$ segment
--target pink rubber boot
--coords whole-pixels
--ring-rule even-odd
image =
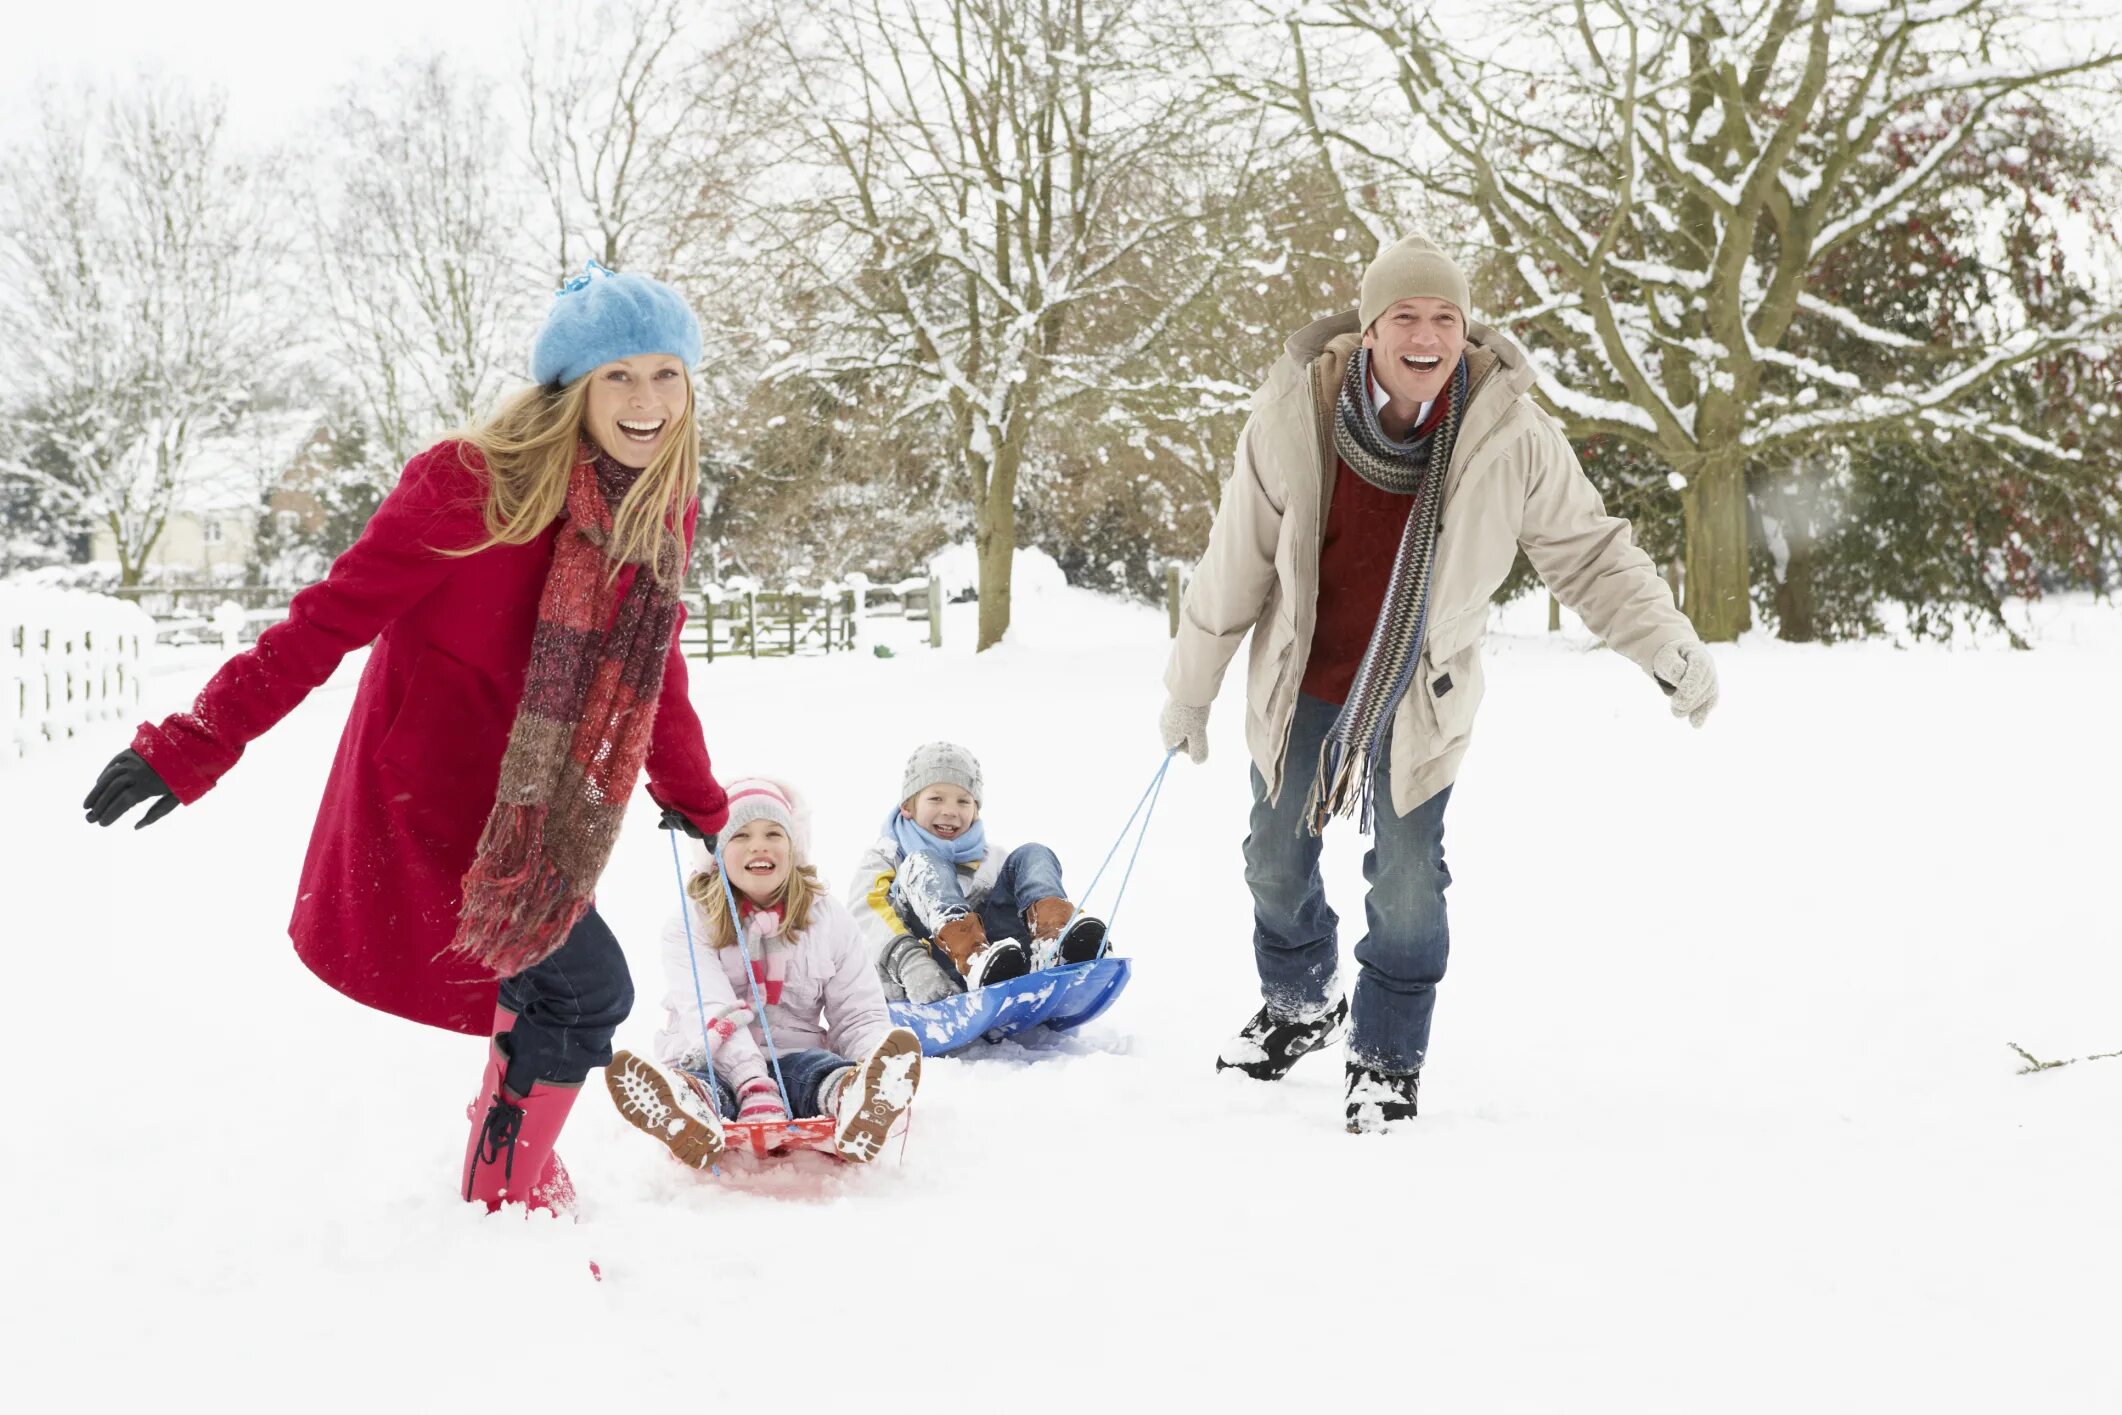
[[[549,1209],[562,1213],[573,1213],[576,1202],[576,1192],[566,1168],[555,1148],[526,1203],[532,1209]],[[518,1017],[497,1002],[494,1016],[493,1035],[499,1036],[512,1030]],[[466,1120],[478,1120],[484,1108],[482,1102],[492,1092],[485,1092],[466,1107]]]
[[[533,1085],[527,1097],[512,1097],[503,1086],[508,1059],[498,1041],[491,1046],[464,1162],[462,1195],[469,1202],[483,1202],[491,1213],[506,1202],[522,1202],[528,1209],[556,1208],[546,1187],[542,1183],[558,1135],[579,1093],[579,1088]]]

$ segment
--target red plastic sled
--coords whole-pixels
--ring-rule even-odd
[[[761,1159],[779,1156],[806,1149],[822,1153],[844,1162],[835,1142],[836,1121],[828,1117],[813,1117],[797,1120],[744,1121],[733,1119],[720,1120],[725,1152],[746,1153]],[[716,1107],[712,1089],[701,1078],[687,1072],[678,1072],[680,1076],[710,1112]]]
[[[794,1120],[746,1121],[724,1120],[722,1124],[725,1152],[748,1153],[760,1159],[774,1157],[805,1149],[817,1151],[845,1163],[845,1157],[839,1154],[835,1139],[836,1122],[827,1116]]]

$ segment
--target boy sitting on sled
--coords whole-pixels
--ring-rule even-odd
[[[1100,955],[1106,929],[1101,921],[1078,912],[1065,896],[1059,860],[1049,847],[1031,842],[1011,850],[990,843],[981,817],[982,769],[968,750],[940,740],[918,747],[906,766],[899,803],[887,818],[882,835],[858,863],[849,902],[888,989],[916,1005],[1061,964],[1087,963]]]
[[[849,1161],[873,1160],[919,1086],[920,1046],[913,1033],[893,1026],[873,960],[845,907],[827,895],[808,857],[808,818],[794,793],[778,782],[756,777],[728,785],[729,818],[721,846],[739,914],[735,921],[711,854],[698,863],[686,886],[685,915],[674,915],[664,930],[665,1025],[655,1038],[656,1057],[679,1078],[630,1053],[619,1051],[607,1069],[607,1085],[622,1115],[694,1168],[712,1165],[724,1146],[719,1118],[786,1123],[791,1116],[833,1118],[833,1149]],[[755,989],[765,1006],[787,1105],[766,1052],[767,1034],[744,1001]],[[753,976],[747,978],[736,929],[744,931]]]

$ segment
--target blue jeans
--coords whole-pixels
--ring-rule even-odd
[[[500,983],[499,1004],[517,1017],[505,1048],[509,1061],[504,1085],[515,1095],[526,1095],[532,1084],[579,1086],[590,1070],[602,1068],[612,1059],[611,1041],[616,1028],[630,1013],[635,993],[620,944],[593,907],[576,924],[561,947],[545,959]]]
[[[991,891],[976,909],[966,900],[955,865],[926,852],[910,852],[901,859],[888,896],[911,936],[928,941],[950,919],[976,911],[988,938],[1029,941],[1030,932],[1024,912],[1033,902],[1046,898],[1066,898],[1058,858],[1050,848],[1034,842],[1017,847],[1005,858]],[[930,950],[949,969],[949,959],[938,949]]]
[[[788,1089],[787,1102],[792,1120],[824,1114],[819,1095],[835,1072],[854,1065],[850,1061],[825,1049],[806,1049],[780,1056],[780,1074]],[[727,1119],[735,1118],[739,1109],[733,1087],[710,1068],[689,1073],[712,1082],[720,1114]]]
[[[1449,942],[1444,892],[1450,881],[1441,844],[1449,786],[1402,817],[1391,808],[1389,727],[1375,769],[1375,832],[1364,862],[1367,933],[1354,949],[1359,971],[1351,1005],[1350,1060],[1395,1075],[1419,1071],[1426,1054],[1437,985],[1445,973]],[[1338,917],[1328,904],[1318,864],[1323,840],[1307,831],[1301,816],[1321,747],[1339,712],[1332,703],[1300,694],[1285,756],[1279,801],[1269,802],[1264,776],[1254,767],[1250,832],[1244,844],[1245,874],[1255,905],[1254,951],[1264,1000],[1271,1012],[1286,1017],[1313,1015],[1331,1005],[1338,986]]]

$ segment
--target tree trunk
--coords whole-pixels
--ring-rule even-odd
[[[114,552],[118,561],[120,572],[120,586],[125,587],[136,586],[141,580],[145,551],[137,559],[130,554],[122,522],[115,512],[106,513],[106,522],[112,534]]]
[[[1686,547],[1684,610],[1703,642],[1731,642],[1750,626],[1748,506],[1743,459],[1735,455],[1704,463],[1683,492]]]
[[[1022,411],[1037,394],[1037,380],[1026,382],[1018,412],[1007,419],[1007,429],[995,442],[995,454],[983,482],[976,480],[980,493],[975,536],[979,573],[978,653],[1000,642],[1007,633],[1011,616],[1011,579],[1016,541],[1015,486],[1029,432],[1029,421]]]
[[[1814,642],[1818,636],[1813,570],[1814,566],[1813,487],[1800,471],[1792,491],[1775,499],[1775,512],[1785,543],[1787,557],[1774,602],[1778,623],[1778,639],[1790,642]]]
[[[975,651],[983,651],[1003,640],[1009,626],[1011,609],[1011,573],[1015,543],[1015,516],[1013,498],[992,497],[981,509],[975,535],[978,565],[978,636]]]

